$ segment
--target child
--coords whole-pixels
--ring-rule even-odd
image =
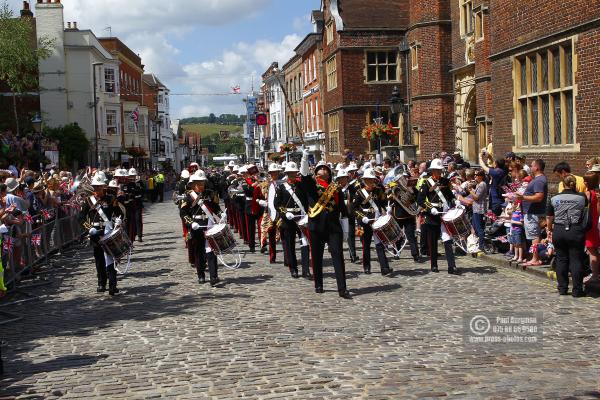
[[[513,209],[514,207],[512,202],[507,199],[506,207],[503,210],[502,214],[497,219],[504,221],[504,226],[506,230],[506,234],[509,241],[509,251],[503,255],[506,259],[511,259],[515,256],[514,250],[514,246],[510,240],[511,234],[511,228],[512,224],[511,221]]]
[[[514,257],[509,261],[515,261],[519,263],[527,261],[524,257],[524,248],[523,244],[524,238],[523,222],[524,218],[521,210],[519,202],[517,202],[514,207],[511,217],[511,227],[510,242],[513,246],[514,250]]]

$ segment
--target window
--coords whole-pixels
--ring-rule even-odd
[[[110,135],[116,135],[118,130],[117,127],[117,111],[113,110],[106,110],[106,119],[105,117],[107,134]]]
[[[328,44],[328,45],[332,43],[334,38],[334,24],[333,20],[332,20],[328,22],[326,26],[326,44]]]
[[[459,0],[460,4],[460,31],[461,35],[467,35],[472,33],[474,28],[473,17],[473,4],[472,0]]]
[[[515,58],[514,65],[514,91],[517,97],[515,104],[515,111],[517,126],[516,147],[563,146],[571,146],[575,144],[575,123],[573,89],[574,80],[573,73],[573,49],[570,41],[559,45],[547,48]]]
[[[307,63],[309,62],[305,61],[304,64],[304,86],[308,85],[307,84]]]
[[[395,51],[380,51],[376,52],[366,52],[367,66],[367,82],[397,82],[399,74],[398,71],[398,53]]]
[[[138,127],[139,127],[138,132],[139,134],[144,135],[146,134],[146,115],[141,115],[139,116]]]
[[[477,148],[480,148],[487,147],[488,143],[488,138],[489,126],[491,123],[485,119],[485,117],[478,121],[477,125],[478,143]]]
[[[126,122],[126,132],[129,133],[137,133],[135,122],[131,116],[131,112],[126,112],[126,118],[125,116]]]
[[[315,99],[315,114],[316,126],[316,130],[318,131],[320,130],[320,126],[319,115],[320,115],[319,108],[319,103],[318,99]]]
[[[163,94],[159,94],[158,97],[158,102],[159,104],[163,104]]]
[[[105,68],[104,70],[105,92],[112,93],[116,92],[115,77],[115,70],[110,68]]]
[[[478,41],[483,40],[484,36],[484,23],[483,12],[480,8],[475,14],[475,40]]]
[[[410,46],[411,65],[411,69],[413,69],[413,70],[418,68],[418,54],[420,45],[416,44],[414,44]]]
[[[312,100],[310,104],[311,114],[311,131],[315,131],[316,129],[315,110],[315,102],[313,101]]]
[[[326,64],[327,80],[327,87],[328,91],[330,91],[336,88],[337,88],[337,72],[336,67],[337,69],[336,61],[336,57],[335,55],[330,59],[328,60]]]
[[[316,80],[317,76],[317,75],[316,71],[317,73],[316,57],[314,53],[312,57],[313,72],[312,81]]]
[[[338,113],[328,114],[329,138],[329,153],[335,154],[340,152],[339,133],[339,117]]]
[[[307,84],[309,84],[312,80],[312,70],[311,59],[309,56],[308,63],[308,69]]]

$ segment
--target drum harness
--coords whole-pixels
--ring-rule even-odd
[[[100,204],[93,195],[89,197],[91,203],[107,226],[111,226],[112,225],[109,219],[106,214],[102,209]],[[119,260],[115,259],[110,252],[107,253],[114,259],[115,268],[119,273],[123,274],[127,273],[131,265],[131,257],[133,249],[133,245],[131,245],[127,258],[127,263],[124,269],[118,268],[118,264],[120,264]],[[106,249],[103,250],[106,252]]]
[[[208,228],[216,224],[216,218],[215,216],[208,208],[204,203],[203,199],[198,196],[194,191],[190,191],[190,195],[194,201],[195,204],[200,206],[202,210],[207,217],[209,222],[209,224],[205,226],[201,226],[201,228]]]
[[[431,177],[427,179],[427,182],[432,186],[430,187],[435,187],[434,190],[438,196],[442,203],[430,203],[431,206],[440,206],[440,204],[443,208],[445,212],[447,210],[450,208],[447,201],[445,197],[441,191],[438,185],[437,186],[435,182]]]
[[[381,214],[379,210],[379,208],[375,203],[369,193],[363,188],[362,187],[360,191],[364,199],[363,204],[365,204],[365,202],[368,202],[373,210],[375,214],[375,219],[376,219],[381,216]],[[363,212],[367,212],[371,210],[372,209],[363,209]]]
[[[288,182],[283,182],[284,187],[296,204],[301,213],[300,217],[304,217],[306,214],[307,216],[306,211],[301,202]],[[306,237],[304,232],[300,228],[302,246],[303,245],[304,246],[308,245],[308,240]]]

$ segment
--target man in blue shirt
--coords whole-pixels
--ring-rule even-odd
[[[542,159],[537,159],[531,163],[531,170],[533,178],[526,188],[524,195],[517,194],[516,197],[522,200],[522,206],[524,217],[524,225],[526,238],[532,241],[533,252],[531,261],[523,265],[530,266],[542,265],[537,252],[537,245],[540,241],[541,231],[539,224],[540,220],[546,216],[546,208],[548,189],[548,184],[546,176],[544,175],[545,163]]]

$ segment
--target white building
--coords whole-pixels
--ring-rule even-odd
[[[91,30],[79,30],[76,22],[64,24],[63,7],[59,0],[52,0],[52,2],[36,3],[36,30],[38,39],[44,36],[55,40],[55,46],[50,57],[39,62],[40,105],[44,126],[55,127],[76,123],[84,130],[91,144],[88,157],[90,164],[94,164],[96,145],[98,149],[98,165],[108,166],[108,132],[119,132],[122,124],[118,74],[119,68],[119,60],[112,56],[100,43]],[[94,101],[94,74],[96,81],[96,101]]]
[[[277,63],[273,63],[268,71],[263,75],[264,91],[266,107],[269,111],[270,123],[270,145],[274,152],[279,152],[282,144],[288,143],[285,120],[286,116],[286,112],[285,99],[281,87],[282,82],[284,82],[284,75],[278,68]]]
[[[177,169],[177,164],[175,164],[175,155],[176,149],[175,142],[178,145],[176,137],[176,132],[173,132],[172,122],[170,118],[170,100],[169,96],[170,90],[153,74],[143,74],[143,81],[154,90],[156,94],[156,106],[154,118],[151,131],[152,155],[152,163],[155,168],[161,163],[166,163],[170,164]]]

